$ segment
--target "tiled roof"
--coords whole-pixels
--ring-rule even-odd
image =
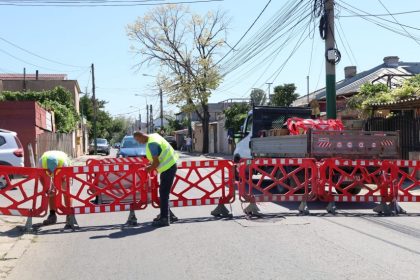
[[[39,80],[67,80],[67,75],[65,74],[39,74],[38,77]],[[22,80],[24,79],[24,75],[22,74],[9,74],[5,73],[7,74],[0,74],[0,80]],[[36,78],[36,74],[26,74],[25,77],[26,80],[35,80]]]
[[[337,96],[350,94],[358,92],[361,86],[366,83],[371,83],[376,80],[378,83],[382,83],[386,84],[387,80],[384,75],[394,74],[395,75],[413,75],[420,74],[420,63],[415,63],[399,62],[397,67],[389,67],[384,63],[371,69],[357,74],[351,78],[342,80],[336,83],[336,92]],[[309,94],[309,99],[310,101],[314,99],[320,100],[326,97],[326,92],[325,88],[323,88]],[[297,99],[293,104],[295,106],[301,106],[307,104],[308,96],[304,95]],[[394,77],[394,81],[401,82],[407,78],[402,76],[400,77]]]
[[[369,104],[373,107],[389,106],[394,105],[407,104],[414,103],[416,101],[420,101],[420,96],[416,96],[414,97],[405,99],[396,101],[389,102],[383,103],[377,103]]]

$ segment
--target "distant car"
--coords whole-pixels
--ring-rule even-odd
[[[117,142],[118,143],[114,143],[113,147],[116,149],[119,149],[121,145],[121,143]]]
[[[146,155],[146,146],[145,144],[141,144],[136,141],[133,136],[125,136],[122,141],[121,144],[120,148],[117,154],[117,157],[145,157]]]
[[[178,147],[176,139],[174,136],[165,136],[164,138],[173,148],[173,149],[177,150]]]
[[[4,165],[22,167],[24,166],[24,152],[23,147],[17,136],[16,132],[0,129],[0,165]],[[6,178],[5,178],[0,175],[0,189],[6,187],[6,182],[7,182]]]
[[[107,139],[99,138],[96,139],[97,145],[97,153],[100,153],[108,155],[110,154],[110,147],[108,143]],[[90,155],[94,153],[94,142],[93,140],[89,146],[89,153]]]

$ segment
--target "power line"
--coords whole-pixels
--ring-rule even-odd
[[[66,2],[58,1],[8,1],[2,0],[0,2],[0,6],[6,6],[29,7],[119,7],[142,6],[153,6],[157,5],[178,4],[194,4],[201,3],[218,2],[222,2],[225,0],[206,0],[186,1],[170,2],[166,2],[152,3],[158,0],[142,1],[104,1],[100,2],[74,1],[64,1]]]
[[[374,21],[369,17],[373,17],[379,20],[394,24],[394,25],[398,25],[406,27],[411,29],[420,31],[420,28],[403,24],[398,23],[394,21],[389,20],[384,18],[379,17],[381,16],[376,16],[360,9],[347,3],[346,2],[341,0],[340,2],[348,6],[349,7],[346,7],[338,3],[336,4],[342,8],[358,17],[360,17],[364,19],[370,21]],[[353,11],[356,10],[362,13],[364,14],[358,14],[360,13]],[[355,10],[353,10],[349,9],[351,8]]]
[[[231,47],[229,51],[218,61],[217,61],[215,65],[217,65],[229,55],[231,51],[235,49],[236,46],[240,43],[253,27],[254,26],[265,11],[271,2],[273,0],[269,0],[264,7],[257,17],[245,32],[241,37],[235,44],[233,47]]]
[[[340,15],[340,17],[358,17],[362,16],[369,17],[377,17],[388,16],[403,15],[407,14],[420,13],[420,10],[413,10],[411,11],[399,12],[384,14],[372,14],[354,15]]]
[[[18,45],[2,37],[0,37],[0,41],[1,40],[25,52],[34,56],[42,59],[52,63],[58,64],[64,66],[78,68],[85,68],[85,66],[79,66],[68,64],[67,64],[54,60],[41,56]]]
[[[21,62],[38,68],[43,69],[50,71],[59,72],[77,72],[80,70],[63,71],[51,68],[45,67],[31,63],[20,58],[4,50],[0,49],[0,53],[1,52]]]
[[[348,46],[349,49],[352,57],[353,58],[356,65],[358,65],[358,62],[353,52],[350,44],[349,41],[348,41],[343,28],[339,19],[337,21],[339,29],[342,31],[343,37]],[[341,39],[340,33],[338,31],[337,29],[337,31],[339,34],[340,38]]]
[[[402,24],[398,22],[398,20],[392,15],[391,14],[389,10],[387,8],[382,2],[383,1],[379,0],[378,1],[382,6],[394,20],[401,28],[402,29],[404,30],[407,35],[409,35],[420,47],[420,42],[413,37],[412,34],[410,34]]]
[[[357,10],[360,12],[365,13],[367,12],[362,11],[359,9],[354,7],[349,4],[348,4],[343,1],[339,1],[342,3],[351,7],[351,8],[349,8],[340,4],[337,1],[336,4],[348,12],[352,14],[356,15],[361,18],[374,24],[387,30],[402,36],[412,39],[412,36],[408,36],[406,33],[384,23],[378,20],[380,20],[390,22],[394,24],[396,24],[395,22],[389,21],[379,17],[375,17],[376,21],[374,18],[370,17],[366,17],[360,14],[356,11],[354,11]],[[420,38],[418,37],[414,37],[418,40],[420,40]]]
[[[224,70],[224,77],[239,68],[243,68],[244,64],[251,61],[257,62],[254,66],[246,68],[246,71],[240,74],[237,79],[230,80],[228,84],[224,83],[217,93],[226,92],[237,84],[236,81],[241,80],[246,76],[264,67],[265,69],[253,86],[253,88],[269,69],[271,65],[275,62],[277,57],[285,47],[306,29],[309,23],[308,19],[310,15],[311,11],[310,5],[302,5],[303,2],[289,1],[289,3],[285,4],[268,23],[259,30],[238,52],[225,63],[229,68]]]

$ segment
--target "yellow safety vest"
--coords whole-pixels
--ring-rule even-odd
[[[42,168],[47,169],[48,169],[48,167],[47,160],[50,158],[54,158],[58,160],[58,164],[57,168],[63,167],[64,166],[68,166],[70,165],[70,161],[68,157],[64,152],[58,151],[46,151],[41,157],[41,164]]]
[[[146,156],[149,161],[153,161],[153,157],[149,148],[149,143],[154,143],[158,144],[161,149],[161,153],[158,157],[159,161],[159,166],[158,164],[157,171],[160,173],[164,172],[169,169],[175,164],[178,159],[178,155],[172,147],[163,137],[158,134],[154,133],[156,134],[150,134],[148,137],[148,141],[146,145]]]

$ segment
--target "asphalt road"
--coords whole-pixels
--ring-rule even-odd
[[[140,225],[132,228],[121,227],[128,217],[128,212],[82,215],[78,215],[77,219],[81,228],[75,232],[62,231],[63,224],[42,228],[25,254],[19,261],[8,278],[13,280],[40,279],[46,280],[75,279],[370,279],[391,279],[420,280],[420,203],[410,203],[402,204],[411,215],[392,217],[378,217],[371,212],[372,205],[362,205],[365,209],[355,209],[351,205],[339,204],[339,214],[335,216],[325,214],[322,204],[310,204],[311,216],[297,216],[297,204],[260,203],[259,207],[266,215],[260,219],[246,219],[242,214],[242,206],[238,201],[231,205],[235,219],[214,219],[209,215],[214,206],[185,207],[172,209],[181,220],[167,228],[154,229],[149,223],[159,211],[150,207],[137,213]],[[64,217],[60,216],[60,221],[64,222]],[[191,159],[183,156],[184,160]]]

